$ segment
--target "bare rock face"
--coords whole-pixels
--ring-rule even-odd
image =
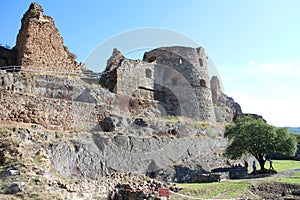
[[[218,78],[214,75],[211,79],[210,83],[211,83],[212,98],[214,105],[214,110],[216,117],[217,121],[222,122],[231,122],[235,120],[237,118],[243,115],[240,105],[236,102],[235,102],[233,98],[229,97],[221,91],[220,83]]]
[[[55,26],[54,22],[52,18],[44,15],[42,7],[36,3],[32,3],[27,11],[24,15],[21,21],[22,22],[22,26],[17,37],[17,41],[16,45],[17,55],[16,64],[19,65],[28,67],[28,69],[37,71],[41,70],[46,71],[75,73],[80,69],[72,57],[73,56],[64,45],[62,37],[60,35],[58,30]]]
[[[114,171],[131,172],[141,174],[146,174],[153,177],[161,176],[160,172],[164,172],[168,169],[172,171],[171,173],[164,173],[163,179],[171,178],[173,180],[187,181],[189,175],[198,171],[206,172],[212,169],[226,164],[226,159],[214,152],[223,151],[226,144],[226,140],[222,138],[178,138],[156,137],[138,137],[126,135],[105,135],[97,134],[89,135],[80,134],[72,136],[72,141],[52,143],[47,153],[50,157],[54,168],[65,178],[70,179],[78,177],[93,178],[97,178],[103,176],[107,171]],[[181,166],[185,169],[185,178],[175,170]]]

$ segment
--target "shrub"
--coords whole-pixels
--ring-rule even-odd
[[[69,58],[72,58],[70,59],[75,60],[77,58],[76,54],[73,53],[68,50],[70,49],[66,46],[64,46],[64,49],[67,53]]]
[[[35,10],[33,9],[29,11],[29,16],[32,17],[36,17],[38,14],[39,13]]]

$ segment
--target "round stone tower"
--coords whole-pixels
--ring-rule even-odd
[[[143,59],[144,61],[156,64],[154,76],[155,80],[156,91],[160,91],[165,92],[164,95],[158,95],[156,99],[162,102],[167,111],[173,109],[173,115],[186,115],[200,121],[204,121],[215,122],[215,117],[212,100],[212,96],[206,60],[207,56],[203,47],[195,48],[175,46],[173,47],[162,47],[145,53]],[[172,96],[168,92],[172,91]],[[186,113],[181,113],[183,109]],[[176,106],[176,100],[179,105]]]

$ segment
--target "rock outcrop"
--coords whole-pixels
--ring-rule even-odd
[[[68,179],[76,178],[100,178],[108,172],[117,171],[151,175],[154,179],[160,176],[165,180],[188,181],[192,173],[199,172],[207,172],[216,167],[226,165],[226,160],[220,155],[216,155],[215,152],[223,152],[226,145],[226,140],[219,138],[201,137],[187,138],[140,137],[124,135],[107,135],[97,134],[89,135],[77,134],[73,139],[67,142],[59,142],[51,144],[48,149],[48,153],[52,161],[52,165],[60,175]],[[184,168],[191,170],[189,172],[185,170],[184,177],[175,169]]]
[[[243,116],[243,114],[242,110],[240,106],[237,102],[235,102],[233,98],[229,97],[221,91],[220,83],[218,77],[214,76],[213,76],[210,81],[212,93],[212,99],[214,106],[214,111],[216,118],[218,122],[231,122],[235,120],[237,118]]]

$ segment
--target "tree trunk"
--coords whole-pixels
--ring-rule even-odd
[[[259,160],[258,158],[258,161],[260,165],[261,170],[262,170],[266,169],[264,167],[266,160],[264,158],[260,158]]]

